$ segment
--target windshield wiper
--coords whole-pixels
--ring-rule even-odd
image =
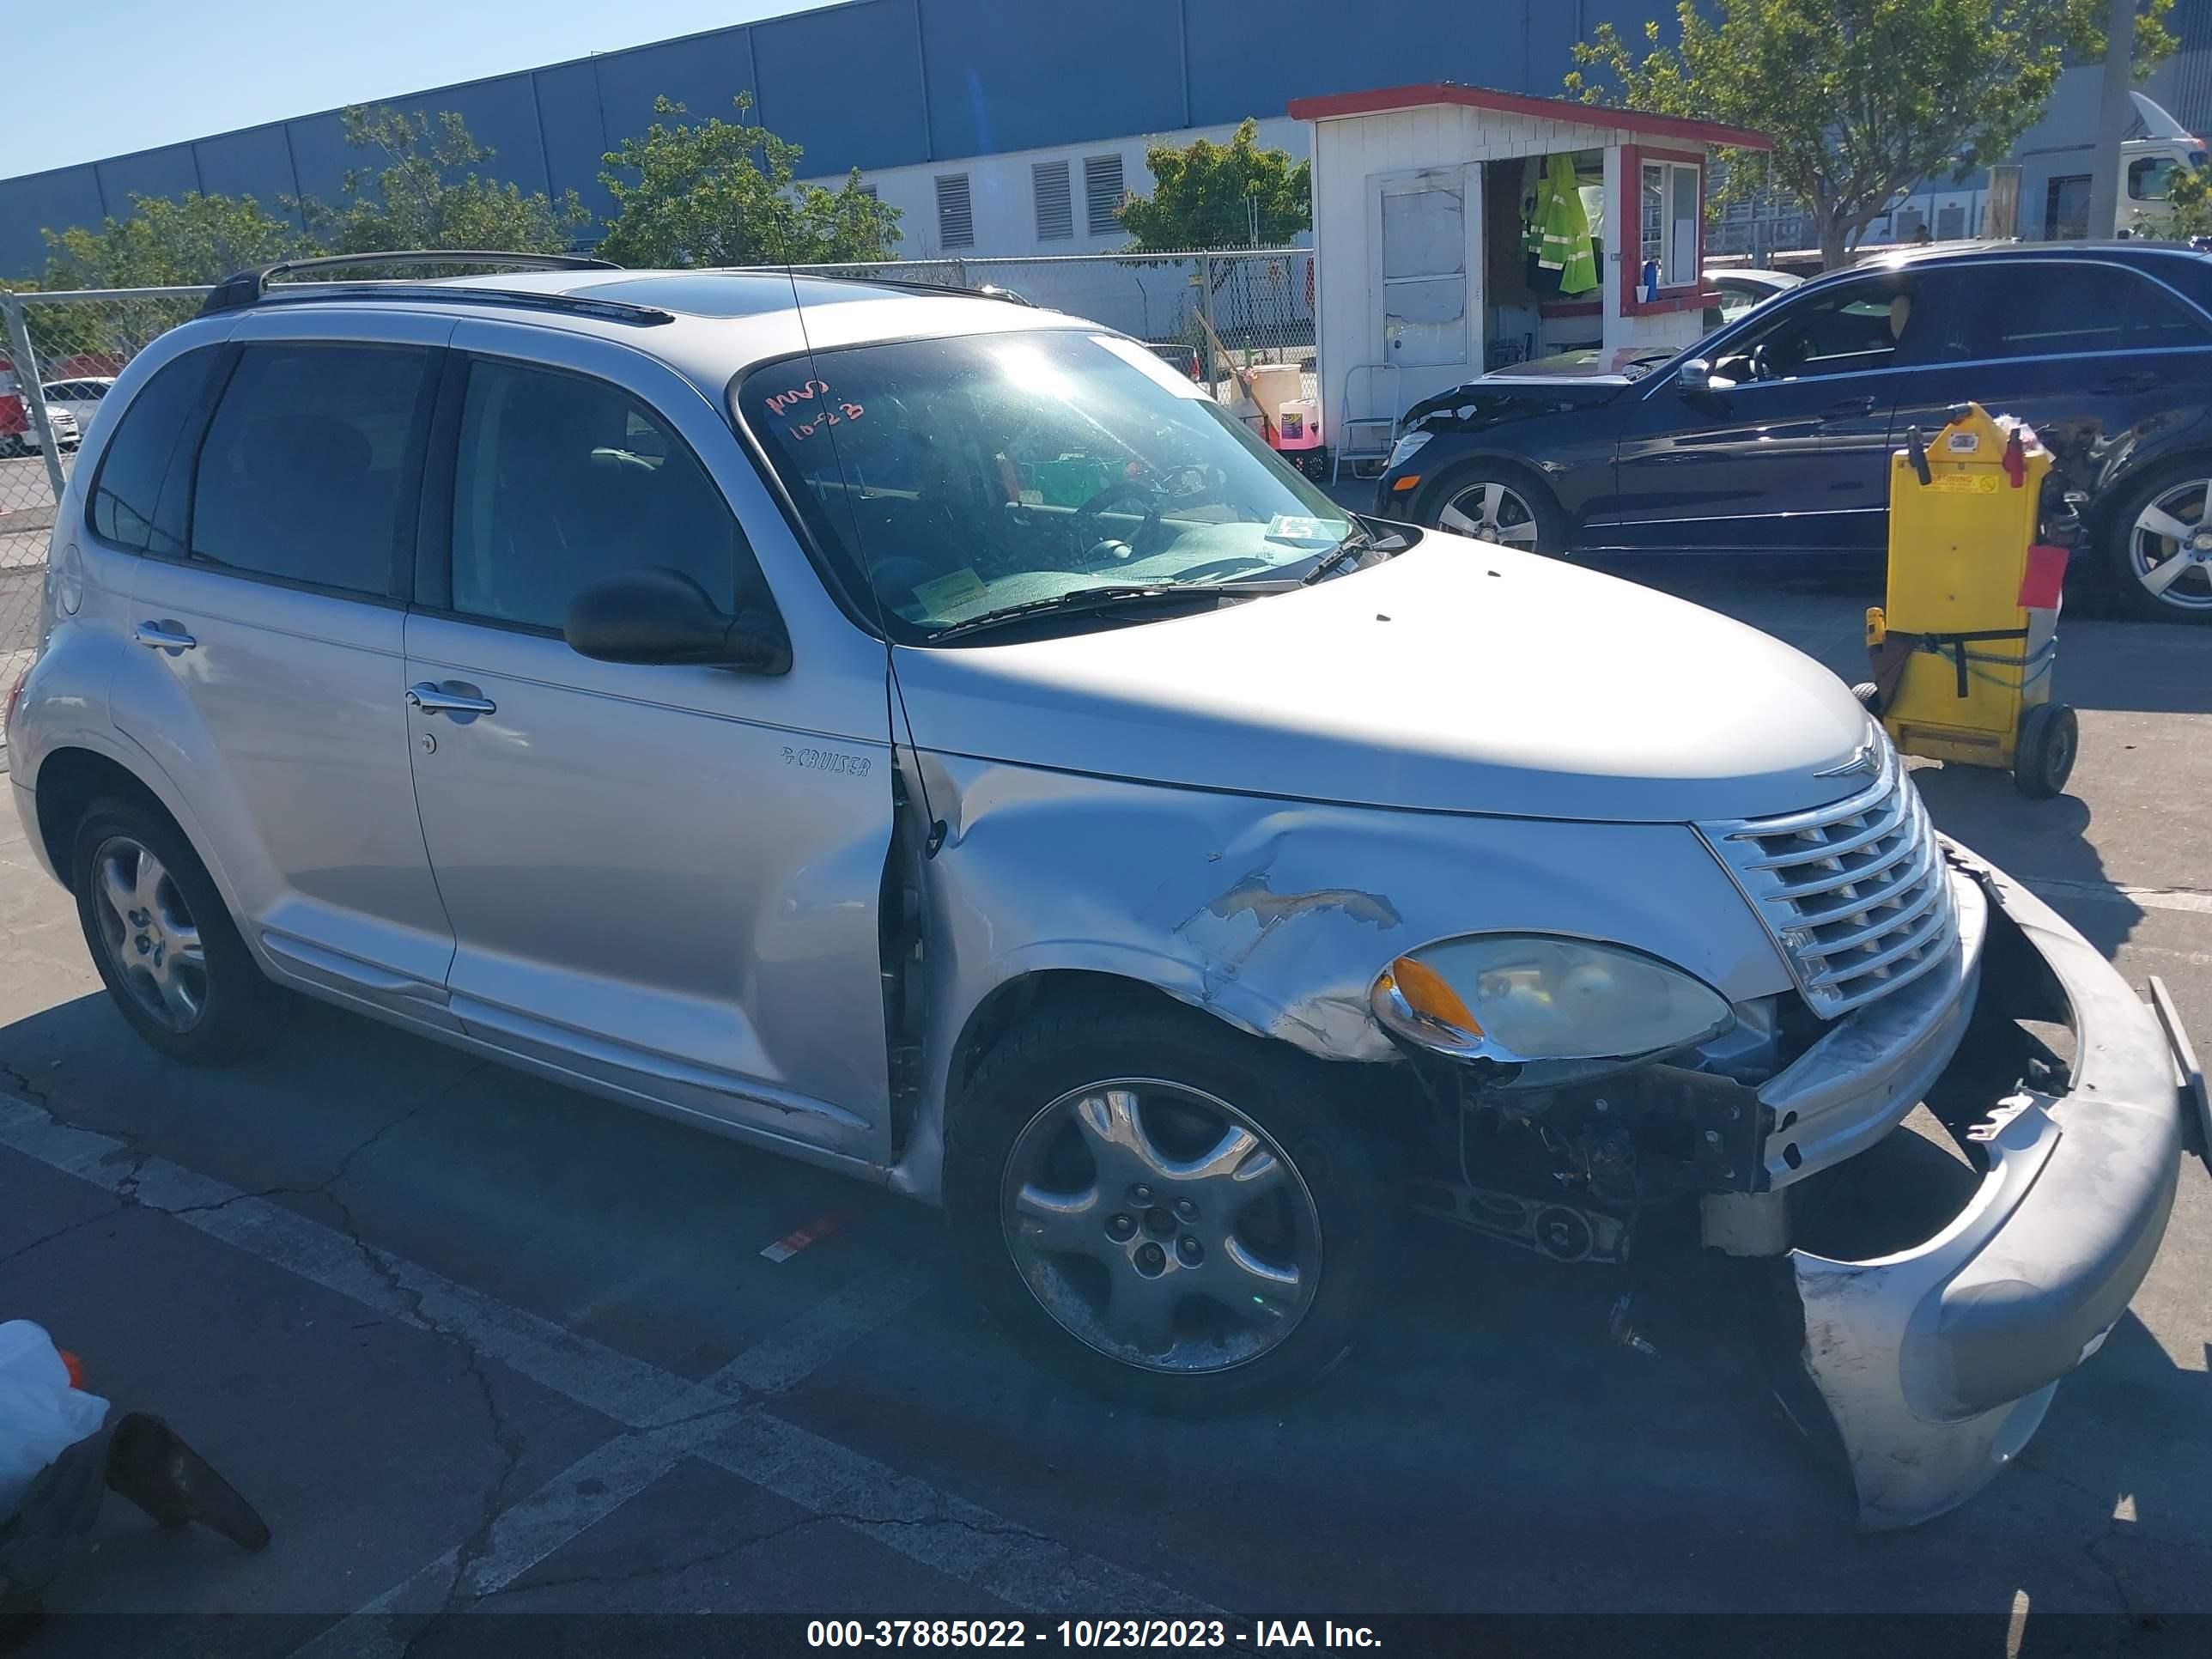
[[[1394,530],[1378,539],[1362,526],[1357,526],[1298,580],[1301,586],[1312,586],[1346,561],[1368,551],[1401,552],[1409,544],[1402,534]]]
[[[988,611],[944,627],[928,637],[931,644],[1044,615],[1078,615],[1109,610],[1134,601],[1198,599],[1215,606],[1242,592],[1249,593],[1252,587],[1231,588],[1218,584],[1165,583],[1152,584],[1120,584],[1090,587]]]

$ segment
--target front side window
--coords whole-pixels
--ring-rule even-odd
[[[672,569],[691,579],[724,612],[735,612],[743,569],[750,599],[765,597],[736,520],[711,477],[660,417],[623,390],[604,381],[514,363],[480,361],[471,368],[460,420],[452,519],[452,609],[463,615],[517,625],[559,629],[580,590],[609,576],[653,568]]]
[[[1738,385],[1758,381],[1784,381],[1887,368],[1892,364],[1913,324],[1917,285],[1905,277],[1888,276],[1845,283],[1778,301],[1769,321],[1737,337],[1715,367],[1715,380]]]
[[[92,493],[91,514],[93,532],[114,545],[173,557],[184,554],[185,492],[180,483],[163,494],[179,441],[200,400],[208,374],[219,354],[212,349],[189,352],[158,370],[123,410],[120,425],[106,448]]]
[[[2173,177],[2183,167],[2174,157],[2141,158],[2130,164],[2127,173],[2129,193],[2131,199],[2141,201],[2166,201],[2172,196]]]
[[[830,350],[755,371],[737,392],[738,418],[757,436],[845,589],[874,608],[894,638],[913,642],[981,613],[1103,587],[1254,582],[1310,565],[1352,532],[1348,514],[1281,465],[1255,435],[1137,343],[1077,329],[974,336]]]
[[[409,462],[422,425],[429,352],[422,348],[342,343],[250,344],[244,349],[208,428],[194,477],[191,539],[191,558],[238,571],[376,596],[389,596],[415,506],[407,485]]]

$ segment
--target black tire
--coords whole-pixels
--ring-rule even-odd
[[[2164,495],[2212,479],[2212,457],[2177,461],[2154,469],[2124,489],[2114,501],[2100,538],[2106,585],[2121,611],[2146,620],[2212,624],[2212,564],[2199,563],[2195,570],[2185,573],[2162,595],[2148,591],[2135,559],[2135,533],[2138,518]],[[2202,515],[2203,530],[2212,533],[2212,514]],[[2195,529],[2200,520],[2185,520]]]
[[[2070,775],[2078,750],[2078,723],[2075,710],[2066,704],[2044,703],[2031,707],[2023,714],[2016,737],[2014,776],[2017,788],[2028,799],[2046,799],[2059,796]]]
[[[1498,540],[1519,550],[1561,556],[1570,551],[1566,515],[1547,484],[1529,471],[1509,461],[1480,459],[1454,465],[1420,494],[1416,521],[1427,527],[1452,530],[1443,520],[1454,504],[1485,485],[1494,484],[1518,498],[1534,527],[1533,541],[1506,541],[1502,535],[1478,538]]]
[[[1349,1128],[1323,1065],[1191,1012],[1137,1002],[1047,1007],[1004,1036],[983,1059],[962,1097],[947,1137],[945,1201],[956,1248],[980,1297],[1027,1355],[1107,1399],[1176,1416],[1204,1416],[1316,1380],[1350,1352],[1390,1218],[1377,1149]],[[1122,1079],[1194,1091],[1235,1109],[1282,1152],[1301,1194],[1310,1194],[1317,1244],[1314,1285],[1295,1324],[1277,1336],[1246,1309],[1249,1330],[1200,1290],[1175,1297],[1170,1350],[1189,1369],[1172,1370],[1109,1352],[1044,1305],[1049,1292],[1079,1320],[1103,1328],[1115,1285],[1126,1273],[1133,1287],[1147,1233],[1109,1234],[1113,1206],[1127,1202],[1095,1158],[1089,1178],[1102,1195],[1083,1212],[1127,1258],[1110,1267],[1037,1248],[1026,1270],[1016,1255],[1010,1160],[1028,1145],[1031,1123],[1048,1124],[1073,1095]],[[1200,1211],[1189,1228],[1209,1232],[1222,1263],[1236,1260],[1221,1232],[1238,1233],[1237,1222]],[[1172,1128],[1181,1102],[1146,1105],[1146,1121]],[[1273,1343],[1225,1364],[1237,1343]],[[1071,1122],[1066,1132],[1086,1158],[1091,1146]],[[1188,1240],[1159,1234],[1165,1247],[1180,1251]],[[1079,1297],[1086,1285],[1106,1295],[1086,1304]]]
[[[159,1053],[186,1063],[216,1065],[245,1058],[265,1044],[278,1006],[276,992],[246,949],[211,878],[185,838],[167,816],[140,801],[111,796],[94,801],[79,821],[71,840],[70,879],[88,946],[112,1000],[138,1035]],[[203,969],[180,979],[197,987],[197,1010],[188,1019],[163,997],[147,963],[169,960],[167,941],[187,927],[197,930]],[[112,866],[119,881],[141,871],[135,848],[150,855],[167,878],[150,912],[137,892],[125,903],[103,890],[103,866]],[[151,915],[152,925],[139,928],[133,918]]]

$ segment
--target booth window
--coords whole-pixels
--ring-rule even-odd
[[[1638,183],[1629,195],[1637,219],[1624,228],[1623,244],[1638,249],[1634,262],[1623,261],[1623,313],[1691,308],[1704,303],[1702,272],[1703,160],[1698,157],[1624,147],[1624,173]],[[1656,278],[1656,298],[1650,297],[1647,275]]]

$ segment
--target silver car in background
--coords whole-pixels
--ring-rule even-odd
[[[1366,523],[1317,494],[1145,345],[1078,319],[989,299],[754,272],[643,272],[538,260],[546,269],[444,283],[288,283],[246,272],[127,368],[75,472],[54,532],[40,653],[7,710],[15,800],[125,1018],[179,1061],[243,1054],[282,1014],[274,984],[943,1206],[976,1286],[1022,1346],[1098,1391],[1175,1412],[1221,1408],[1330,1368],[1355,1339],[1402,1201],[1559,1260],[1621,1261],[1655,1213],[1679,1207],[1779,1306],[1780,1335],[1841,1432],[1868,1526],[1907,1525],[1960,1502],[2005,1462],[2123,1312],[2162,1238],[2186,1142],[2203,1150],[2167,1033],[2110,967],[2044,904],[1934,830],[1894,750],[1841,684],[1775,639],[1641,587],[1499,547]],[[1981,1170],[1967,1206],[1921,1241],[1869,1261],[1820,1253],[1797,1236],[1799,1202],[1927,1101]],[[2023,1019],[2071,1025],[2070,1061],[2032,1038]]]

